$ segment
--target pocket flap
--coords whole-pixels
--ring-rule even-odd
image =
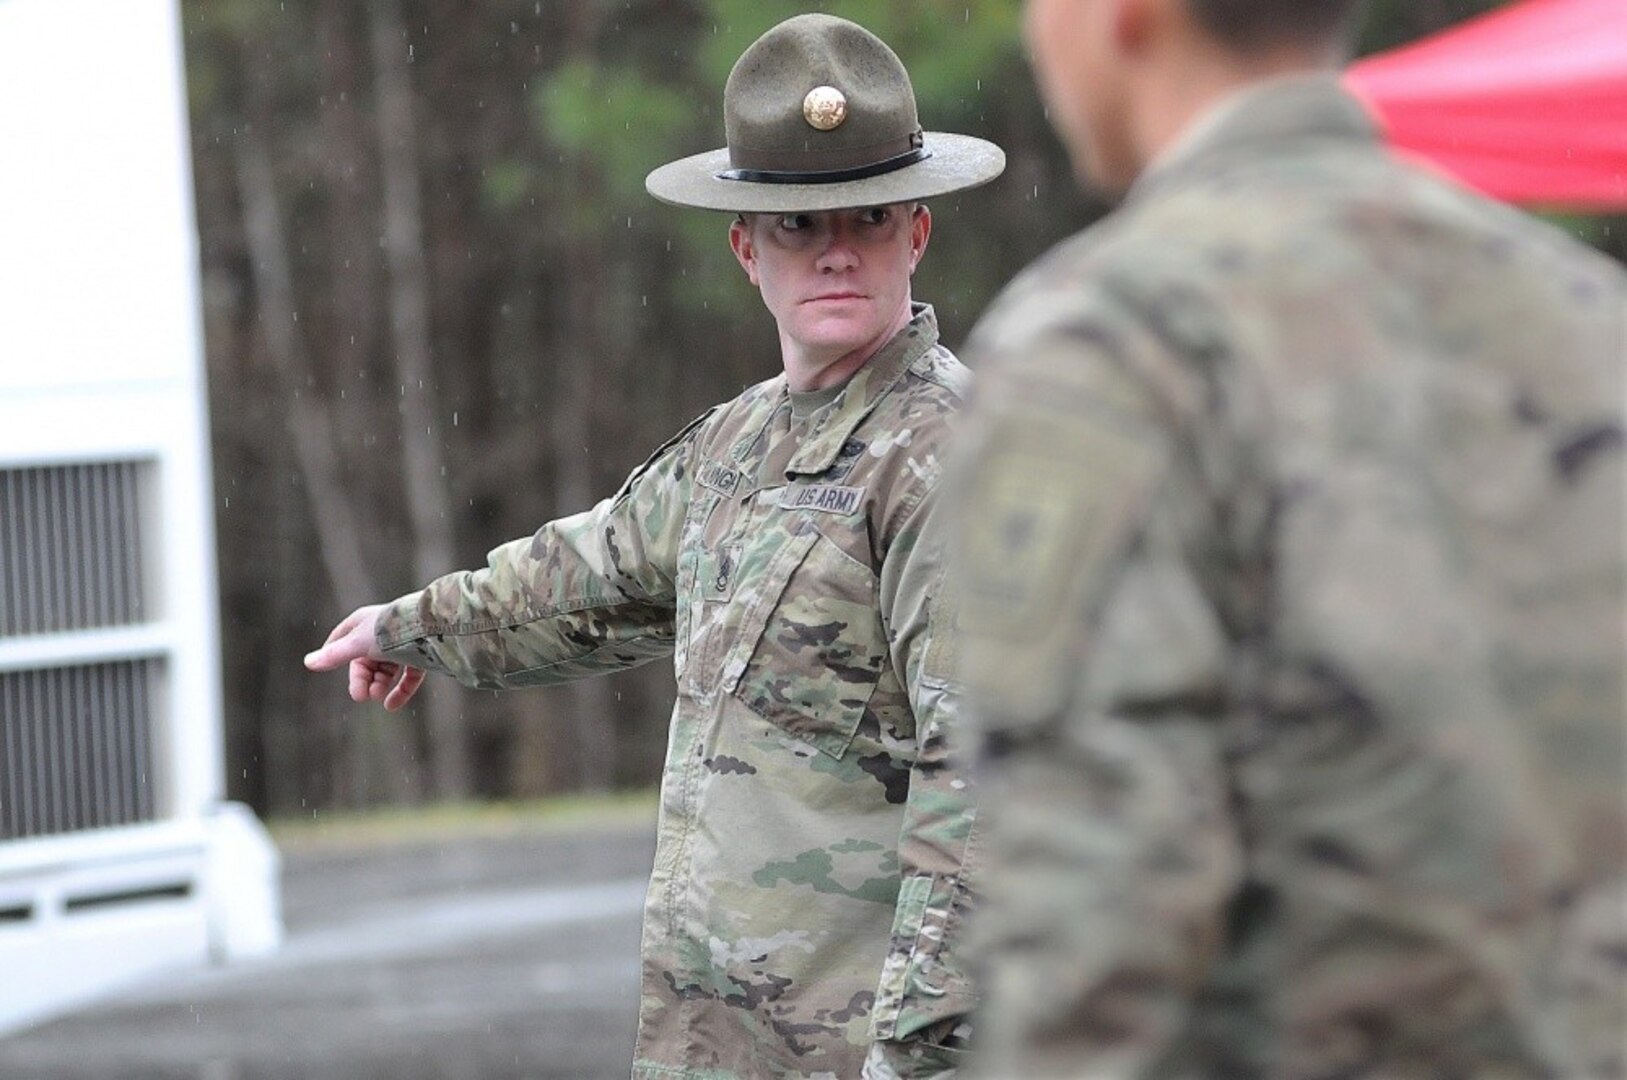
[[[874,572],[811,528],[786,549],[795,557],[772,578],[769,591],[779,590],[776,600],[766,608],[758,633],[742,635],[738,655],[725,672],[726,686],[761,716],[832,757],[844,756],[887,659],[885,632],[878,613]]]

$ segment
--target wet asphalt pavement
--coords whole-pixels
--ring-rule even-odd
[[[509,835],[445,835],[433,840],[312,844],[285,850],[283,888],[287,942],[275,958],[156,977],[84,1010],[0,1040],[0,1080],[595,1080],[629,1075],[638,992],[638,913],[655,842],[653,812],[649,822],[623,814],[610,821],[526,828]]]

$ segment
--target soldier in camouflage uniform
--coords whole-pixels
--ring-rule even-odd
[[[699,417],[637,469],[613,497],[493,551],[485,570],[450,575],[389,605],[360,609],[307,662],[318,670],[350,663],[352,697],[400,707],[430,669],[487,690],[558,683],[673,656],[678,690],[661,793],[658,846],[644,916],[636,1077],[949,1076],[960,1053],[971,996],[956,954],[972,820],[966,784],[946,759],[945,734],[958,715],[935,598],[942,576],[934,500],[949,423],[965,391],[967,372],[939,342],[932,309],[910,303],[910,275],[928,240],[931,216],[917,200],[989,181],[1004,167],[999,148],[971,137],[921,131],[907,73],[882,41],[846,20],[804,15],[775,27],[741,56],[724,93],[728,148],[675,162],[650,174],[649,190],[666,202],[740,212],[729,233],[734,252],[779,324],[784,372]]]
[[[1620,267],[1541,224],[1390,159],[1332,73],[1352,4],[1341,0],[1030,0],[1026,16],[1033,60],[1052,118],[1085,175],[1126,196],[1117,212],[1032,266],[986,316],[967,347],[979,381],[950,491],[962,525],[962,666],[979,732],[983,904],[971,928],[987,1008],[977,1023],[983,1072],[996,1077],[1181,1078],[1621,1077],[1627,961],[1624,778],[1623,368],[1627,361],[1627,285]]]

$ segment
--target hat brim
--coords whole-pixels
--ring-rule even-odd
[[[1005,154],[997,145],[976,137],[947,133],[925,132],[924,145],[931,155],[923,160],[888,173],[862,179],[820,183],[770,183],[722,178],[720,174],[731,167],[727,147],[676,160],[649,173],[645,187],[654,198],[672,205],[733,212],[768,213],[809,212],[891,204],[926,199],[978,186],[999,176],[1005,166]]]

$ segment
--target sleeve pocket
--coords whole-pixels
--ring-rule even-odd
[[[959,916],[958,908],[966,902],[966,887],[957,875],[917,875],[904,879],[898,898],[888,954],[885,960],[872,1017],[872,1037],[881,1040],[899,1040],[920,1035],[928,1029],[971,1011],[974,1002],[966,977],[945,959],[945,942]]]

